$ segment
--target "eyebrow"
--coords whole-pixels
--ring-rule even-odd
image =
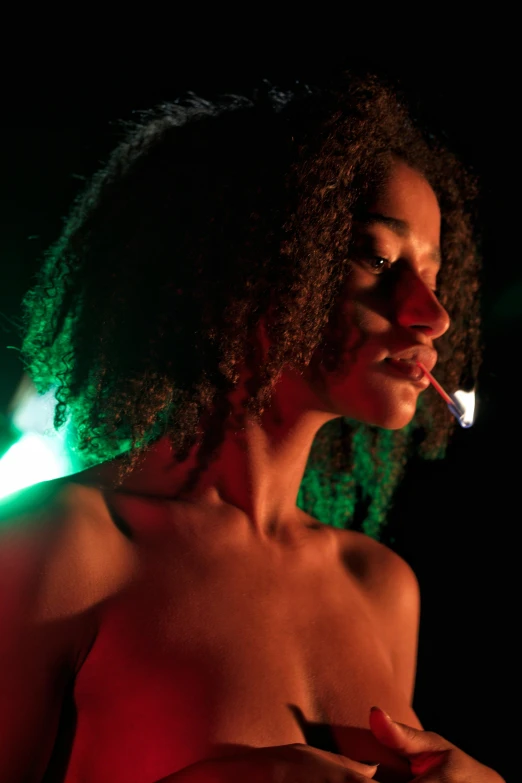
[[[381,214],[382,213],[367,212],[354,215],[354,220],[365,225],[374,225],[372,224],[382,225],[388,228],[401,238],[406,237],[410,234],[410,226],[406,221]],[[440,265],[441,261],[441,254],[439,248],[434,248],[429,256]]]

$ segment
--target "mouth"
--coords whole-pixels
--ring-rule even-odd
[[[425,388],[430,384],[429,379],[413,359],[394,359],[387,357],[384,361],[389,371],[396,376],[412,382]]]

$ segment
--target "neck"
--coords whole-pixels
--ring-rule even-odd
[[[192,504],[205,510],[229,508],[242,513],[250,526],[261,536],[273,535],[278,526],[296,518],[298,493],[314,438],[319,428],[334,416],[311,404],[298,376],[287,374],[282,377],[275,389],[271,405],[264,412],[259,423],[246,417],[244,428],[237,430],[237,413],[245,396],[240,390],[231,394],[232,412],[224,427],[223,439],[210,464],[201,469],[201,443],[195,443],[186,460],[180,463],[176,462],[167,436],[162,437],[149,447],[138,464],[117,488],[118,492],[153,496]],[[90,482],[108,486],[115,469],[115,460],[83,472],[82,476]]]

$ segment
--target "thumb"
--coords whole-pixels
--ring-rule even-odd
[[[418,775],[439,766],[446,754],[453,746],[438,735],[411,727],[405,724],[394,721],[385,711],[378,707],[372,707],[370,713],[370,728],[372,733],[381,744],[401,755],[408,758],[413,774]]]

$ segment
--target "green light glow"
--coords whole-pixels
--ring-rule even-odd
[[[37,483],[67,475],[70,471],[70,462],[64,450],[61,438],[51,438],[32,433],[26,433],[15,443],[10,447],[0,460],[0,499],[14,492]]]
[[[69,444],[70,434],[67,424],[58,431],[53,428],[53,416],[56,403],[53,390],[43,395],[38,395],[32,382],[27,375],[24,375],[10,405],[10,423],[13,436],[10,441],[10,446],[4,454],[0,456],[0,498],[3,498],[35,484],[71,474],[75,469],[74,458]]]

